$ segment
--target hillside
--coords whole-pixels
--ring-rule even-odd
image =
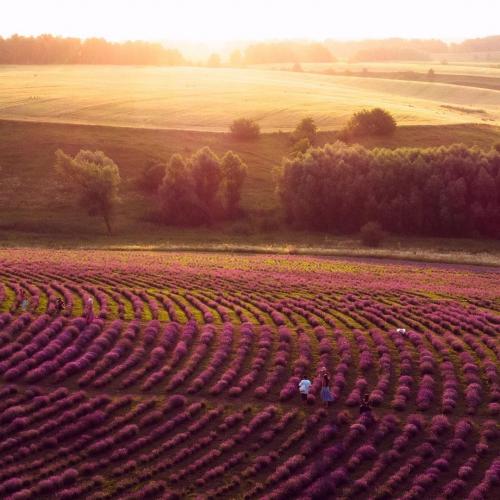
[[[311,115],[322,129],[337,129],[344,125],[352,113],[364,108],[379,106],[390,110],[401,124],[448,124],[473,122],[497,124],[500,117],[500,92],[495,90],[421,81],[405,81],[380,78],[354,77],[249,68],[242,69],[181,67],[171,68],[91,66],[0,66],[0,118],[33,121],[197,130],[218,132],[226,131],[232,120],[239,117],[253,118],[266,131],[291,130],[303,116]],[[462,107],[477,110],[476,114],[464,112]]]
[[[48,207],[61,208],[57,203],[58,193],[53,170],[54,153],[58,147],[73,155],[81,149],[102,150],[118,164],[124,184],[123,191],[127,200],[128,210],[136,211],[144,201],[134,185],[134,180],[149,160],[154,159],[168,160],[173,153],[188,155],[207,145],[220,155],[231,149],[240,155],[250,168],[243,195],[243,205],[247,210],[270,209],[276,205],[273,177],[273,170],[292,149],[287,133],[263,134],[257,141],[249,142],[234,141],[228,134],[187,131],[137,129],[118,127],[84,126],[7,121],[0,121],[0,177],[1,181],[0,204],[5,222],[10,217],[18,220],[29,216],[38,217],[47,215]],[[459,143],[489,149],[500,137],[500,128],[486,125],[470,125],[428,126],[401,126],[391,138],[368,138],[358,141],[368,147],[426,147]],[[335,141],[336,132],[324,132],[319,134],[318,145]]]
[[[138,129],[119,127],[86,126],[6,121],[0,121],[0,245],[83,246],[114,248],[148,248],[167,249],[178,248],[319,253],[358,254],[451,261],[493,263],[500,262],[500,243],[491,241],[400,238],[389,238],[380,250],[361,250],[356,237],[339,237],[290,231],[283,229],[261,229],[259,225],[242,225],[185,230],[159,226],[145,220],[155,200],[137,190],[135,180],[147,161],[157,158],[167,160],[173,152],[188,155],[208,144],[219,156],[230,148],[241,156],[250,168],[242,199],[244,208],[256,216],[260,213],[273,213],[277,204],[273,174],[274,169],[290,151],[290,142],[287,134],[263,134],[255,143],[235,142],[229,135],[204,132]],[[87,216],[84,210],[79,209],[56,184],[53,167],[54,151],[59,148],[73,154],[82,148],[102,150],[118,163],[123,181],[121,190],[122,202],[118,207],[114,221],[115,235],[108,237],[100,220]],[[458,142],[487,149],[500,139],[500,129],[491,126],[470,124],[443,126],[402,126],[389,138],[372,138],[362,141],[366,147],[426,147],[452,144]],[[324,132],[319,135],[318,145],[335,141],[336,132]]]

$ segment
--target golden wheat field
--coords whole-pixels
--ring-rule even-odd
[[[142,67],[88,66],[0,66],[0,119],[8,119],[51,122],[198,130],[219,132],[226,130],[234,118],[243,116],[256,120],[264,131],[291,130],[303,116],[312,116],[323,130],[340,128],[353,112],[365,108],[379,106],[391,111],[400,124],[441,124],[474,122],[496,124],[500,122],[500,91],[432,82],[392,80],[388,79],[279,71],[259,68]],[[485,75],[497,74],[492,68],[484,67]]]

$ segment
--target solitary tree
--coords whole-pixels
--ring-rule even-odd
[[[259,125],[255,122],[249,119],[242,118],[234,120],[230,127],[230,131],[233,137],[233,138],[243,140],[250,140],[258,138],[260,134],[260,129]]]
[[[119,200],[118,191],[121,180],[118,167],[114,162],[101,151],[95,151],[81,150],[74,158],[59,149],[55,152],[56,157],[55,168],[61,180],[68,186],[77,192],[79,203],[89,214],[103,217],[109,234],[112,232],[110,220],[114,206]]]
[[[396,130],[396,122],[393,116],[387,111],[380,108],[374,108],[371,110],[363,110],[354,114],[341,134],[341,136],[346,138],[369,135],[390,135]]]
[[[221,163],[223,175],[223,194],[225,202],[225,206],[226,212],[229,218],[234,218],[240,210],[239,202],[240,203],[242,187],[247,174],[247,167],[240,157],[229,150],[223,157]]]

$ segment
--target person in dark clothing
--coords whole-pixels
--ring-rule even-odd
[[[59,296],[56,300],[55,309],[55,313],[57,314],[61,314],[61,312],[65,309],[65,305],[63,301]]]
[[[359,410],[360,415],[365,414],[369,414],[371,417],[371,406],[369,402],[369,398],[368,394],[364,394],[360,405]]]

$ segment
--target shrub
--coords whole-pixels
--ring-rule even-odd
[[[342,137],[347,139],[360,136],[381,135],[383,136],[392,134],[396,128],[396,121],[390,113],[380,108],[375,108],[371,110],[363,110],[354,114],[346,126],[341,133]]]
[[[252,120],[244,118],[234,120],[230,127],[230,131],[233,137],[233,138],[241,140],[252,140],[258,138],[260,134],[260,128],[258,124]]]
[[[376,222],[369,222],[362,226],[360,231],[362,244],[369,247],[378,247],[382,242],[384,238],[384,233],[380,225]]]

